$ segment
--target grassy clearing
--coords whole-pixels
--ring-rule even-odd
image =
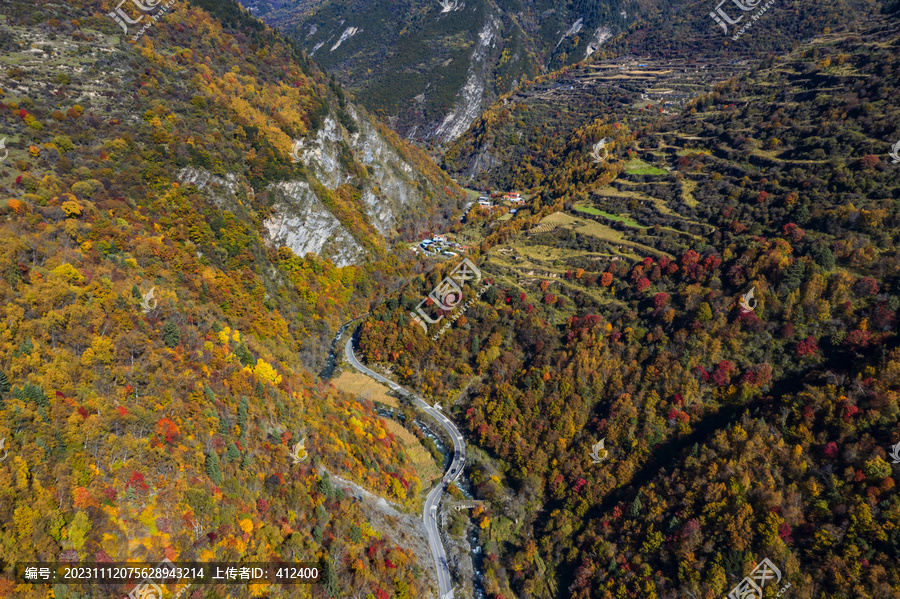
[[[667,171],[652,166],[639,159],[632,159],[624,164],[625,172],[629,174],[642,175],[660,175],[667,174]]]
[[[556,228],[557,224],[558,223],[544,222],[543,221],[531,229],[528,230],[527,233],[532,234],[548,232]]]
[[[366,376],[355,372],[343,371],[340,376],[331,381],[338,390],[348,393],[361,398],[379,402],[394,407],[398,407],[398,400],[386,393],[387,388]]]
[[[393,420],[384,418],[385,428],[399,440],[412,461],[421,481],[424,489],[428,489],[434,480],[441,478],[442,473],[431,454],[410,431],[405,428],[399,423]]]
[[[675,154],[678,156],[687,156],[693,154],[704,154],[711,155],[711,151],[706,148],[686,148],[680,150]]]
[[[548,216],[541,221],[541,225],[546,224],[551,224],[555,226],[565,226],[574,230],[578,233],[593,236],[615,245],[610,250],[618,255],[633,258],[640,258],[647,255],[665,255],[671,258],[669,254],[639,243],[626,240],[624,232],[619,231],[595,221],[581,218],[560,212]],[[573,253],[569,250],[557,250],[563,253],[563,257],[570,257]],[[641,254],[637,255],[621,248],[640,250]],[[551,248],[540,248],[543,250]]]
[[[681,180],[682,194],[682,198],[687,205],[692,208],[696,208],[698,205],[698,201],[693,197],[692,193],[697,187],[697,182],[686,178]]]
[[[575,206],[575,210],[589,214],[602,216],[606,218],[620,222],[632,227],[645,229],[648,228],[641,225],[632,219],[623,216],[615,215],[605,212],[589,206]]]
[[[561,274],[568,270],[567,268],[553,268],[548,266],[544,266],[544,263],[584,256],[592,256],[596,254],[585,251],[574,251],[546,246],[516,246],[516,250],[518,254],[525,258],[528,262],[516,261],[514,262],[507,260],[507,265],[516,269],[520,270],[539,267],[544,270]]]

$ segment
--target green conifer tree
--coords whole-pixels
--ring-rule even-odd
[[[181,331],[174,321],[168,320],[165,326],[163,337],[166,347],[173,348],[177,347],[180,342]]]
[[[220,466],[220,462],[218,456],[214,451],[206,456],[206,472],[217,486],[222,484],[222,474]]]
[[[226,456],[227,456],[228,461],[232,461],[239,460],[241,456],[239,451],[234,443],[231,443],[228,448]]]

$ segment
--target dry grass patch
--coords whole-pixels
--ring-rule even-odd
[[[379,402],[394,407],[398,407],[398,402],[397,398],[391,396],[386,393],[387,387],[362,374],[354,372],[344,371],[340,376],[332,380],[332,382],[338,390],[348,393],[361,398]]]
[[[693,197],[692,192],[696,190],[697,186],[697,182],[686,178],[681,180],[682,186],[682,197],[684,201],[689,207],[694,208],[698,207],[698,201]]]
[[[430,452],[426,449],[412,433],[397,422],[391,419],[384,418],[385,428],[401,442],[406,452],[409,456],[423,484],[423,489],[427,489],[432,481],[441,477],[443,473],[439,468]]]

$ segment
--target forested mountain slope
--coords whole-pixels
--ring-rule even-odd
[[[390,247],[400,238],[445,221],[461,200],[460,190],[421,153],[375,122],[286,40],[231,2],[181,2],[143,15],[128,3],[128,36],[109,14],[116,6],[88,0],[60,3],[13,0],[0,7],[0,265],[0,597],[47,598],[47,586],[14,584],[9,574],[16,563],[30,561],[268,561],[275,558],[318,562],[325,573],[323,585],[254,590],[272,596],[338,597],[353,592],[425,597],[433,568],[384,530],[374,530],[359,504],[332,485],[323,468],[384,492],[399,505],[416,508],[422,484],[401,444],[381,424],[371,403],[353,399],[314,381],[334,328],[389,293],[393,282],[422,267]],[[110,588],[54,586],[55,598],[111,597]],[[203,596],[246,596],[247,589],[206,587]],[[297,464],[288,450],[305,439]]]
[[[287,32],[320,64],[335,75],[372,112],[390,120],[392,127],[406,137],[429,142],[450,140],[460,135],[494,98],[549,67],[554,68],[583,59],[597,50],[603,42],[635,18],[631,13],[633,2],[620,0],[561,2],[557,0],[428,0],[374,0],[334,0],[290,3],[245,1],[244,5],[253,8],[269,23]]]
[[[780,570],[779,583],[766,586],[767,597],[789,584],[790,597],[893,597],[900,589],[900,504],[895,483],[900,466],[888,453],[900,440],[900,353],[897,319],[900,306],[900,163],[888,155],[900,138],[897,98],[900,28],[894,16],[862,28],[829,35],[717,86],[676,114],[632,128],[604,117],[572,129],[561,148],[533,167],[541,173],[533,198],[513,217],[476,213],[469,224],[485,231],[480,268],[491,287],[436,341],[408,316],[445,273],[436,272],[381,308],[365,325],[361,344],[369,360],[385,362],[403,381],[448,402],[474,379],[470,392],[451,410],[480,449],[469,462],[478,497],[488,502],[486,584],[491,597],[665,598],[725,596],[766,557]],[[590,149],[604,137],[609,158],[596,163]],[[545,151],[538,136],[531,151]]]
[[[653,60],[680,60],[692,65],[725,65],[748,58],[763,59],[768,53],[788,51],[797,43],[849,25],[860,19],[879,18],[882,5],[870,0],[840,0],[836,3],[718,2],[714,0],[688,0],[673,3],[650,0],[561,3],[557,0],[483,0],[399,1],[323,0],[292,2],[245,0],[244,4],[292,37],[320,64],[333,73],[369,109],[388,120],[401,135],[428,144],[454,141],[499,97],[542,74],[579,61],[632,57],[643,63]],[[886,10],[896,10],[897,3],[886,3]],[[719,15],[719,24],[710,13]]]
[[[571,139],[576,131],[601,117],[637,129],[659,119],[659,115],[679,111],[690,100],[705,93],[712,85],[756,68],[774,51],[791,47],[784,40],[816,35],[823,41],[842,39],[850,32],[879,25],[887,16],[870,17],[859,23],[834,23],[836,16],[815,13],[804,17],[805,28],[786,36],[762,25],[771,20],[775,26],[785,21],[772,14],[754,26],[753,33],[742,37],[739,44],[715,46],[715,51],[694,47],[669,51],[673,44],[661,44],[661,40],[684,39],[663,28],[644,28],[640,55],[632,55],[627,42],[630,36],[619,36],[593,60],[556,71],[527,82],[504,96],[475,120],[469,130],[450,145],[443,157],[443,167],[465,185],[509,189],[538,186],[570,151]],[[663,19],[668,28],[685,21],[679,19]],[[831,33],[824,23],[840,26],[840,30]],[[844,14],[855,14],[855,10],[848,6]]]

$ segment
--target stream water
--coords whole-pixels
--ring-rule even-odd
[[[337,344],[347,329],[354,321],[350,321],[342,325],[337,332],[332,342],[326,362],[324,367],[318,376],[323,380],[326,380],[331,378],[336,367],[337,361],[336,348],[337,350]]]

